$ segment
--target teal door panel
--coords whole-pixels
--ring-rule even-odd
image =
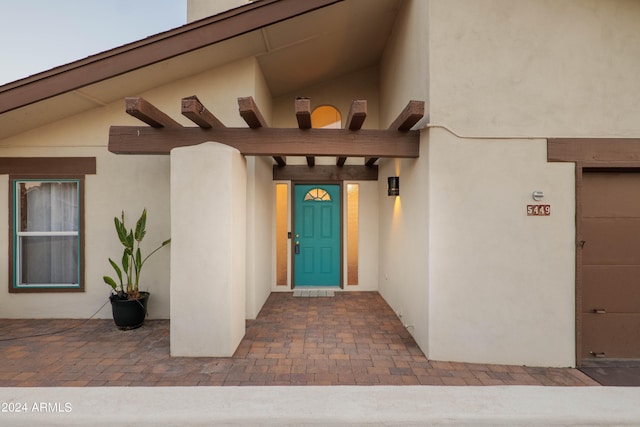
[[[340,194],[340,186],[335,184],[323,185],[296,184],[294,192],[295,225],[294,236],[294,286],[340,286],[340,264],[341,260],[340,245],[340,215],[341,211]]]

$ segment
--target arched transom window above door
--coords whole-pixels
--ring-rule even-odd
[[[332,106],[328,105],[323,105],[315,108],[311,114],[312,128],[338,129],[342,128],[341,115],[340,111],[336,108]]]
[[[331,197],[329,193],[325,190],[321,188],[313,188],[307,192],[304,198],[304,201],[331,201]]]

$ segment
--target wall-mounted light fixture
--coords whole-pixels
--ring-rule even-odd
[[[397,176],[391,176],[393,177],[388,177],[388,196],[398,196],[399,194],[399,177]]]
[[[533,191],[532,196],[533,200],[536,201],[540,201],[544,196],[544,192],[539,190],[535,190],[537,191]]]

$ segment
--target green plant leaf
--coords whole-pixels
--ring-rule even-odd
[[[142,213],[136,224],[135,233],[135,240],[139,242],[141,242],[144,237],[146,233],[146,221],[147,213],[146,208],[145,208]]]
[[[103,276],[103,280],[106,281],[104,282],[113,288],[115,291],[117,288],[117,286],[115,282],[112,278],[107,276]]]
[[[130,252],[128,248],[125,248],[122,258],[122,265],[125,272],[127,272],[129,268],[129,266]]]
[[[135,259],[135,267],[137,275],[140,271],[142,266],[142,260],[141,251],[139,247],[136,252]]]
[[[126,243],[127,241],[126,247],[132,251],[133,251],[134,243],[134,237],[133,232],[134,231],[130,230],[128,236],[127,234]]]
[[[109,261],[112,266],[116,272],[120,283],[121,288],[123,285],[122,276],[122,272],[118,265],[110,258],[109,257]]]
[[[127,246],[127,232],[126,228],[124,224],[124,215],[121,220],[116,217],[114,217],[114,222],[117,234],[120,241],[124,246]]]

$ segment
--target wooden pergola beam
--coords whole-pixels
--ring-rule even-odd
[[[391,124],[389,127],[390,130],[396,130],[402,132],[408,132],[424,115],[425,102],[421,101],[411,100],[403,110]],[[370,166],[374,164],[379,159],[375,157],[367,157],[365,160],[365,165]]]
[[[251,96],[247,97],[242,97],[238,98],[239,113],[244,120],[251,129],[267,128],[268,124],[260,112],[253,98]],[[280,167],[286,165],[286,157],[274,155],[273,158]]]
[[[400,131],[408,131],[424,116],[424,112],[425,102],[421,101],[411,100],[403,110],[389,127],[389,129],[394,129]]]
[[[273,166],[273,180],[304,180],[308,181],[312,180],[325,181],[342,181],[346,180],[357,181],[378,180],[378,166],[368,167],[361,165],[347,165],[342,167],[327,165],[319,165],[312,168],[302,165],[288,165],[284,167]]]
[[[312,129],[311,114],[311,107],[310,98],[301,97],[295,99],[295,111],[299,129]],[[315,157],[311,156],[306,156],[307,165],[311,167],[315,165]]]
[[[196,95],[184,98],[181,101],[181,111],[183,115],[202,128],[223,128],[226,126],[218,119],[200,102]]]
[[[244,120],[251,129],[257,129],[261,127],[268,127],[266,121],[260,112],[253,98],[251,97],[244,97],[238,98],[239,113]]]
[[[367,100],[354,100],[351,105],[347,118],[346,123],[344,127],[350,130],[360,130],[366,118],[367,114]],[[336,159],[336,166],[343,166],[345,163],[347,158],[343,156]]]
[[[308,129],[312,128],[311,115],[311,104],[309,98],[304,98],[300,97],[295,99],[295,112],[298,125],[299,129]]]
[[[208,141],[216,141],[237,148],[243,155],[266,156],[275,156],[378,157],[417,158],[419,154],[419,131],[400,132],[387,130],[371,130],[363,129],[356,132],[343,129],[314,129],[302,130],[298,129],[262,128],[255,129],[241,128],[204,129],[193,127],[156,129],[150,127],[120,126],[111,126],[109,134],[109,151],[119,154],[169,154],[171,149],[176,147],[196,145]]]
[[[179,128],[183,126],[174,120],[156,107],[141,97],[125,97],[126,113],[155,128]]]
[[[345,126],[347,128],[350,130],[360,130],[367,116],[367,100],[354,100],[351,105],[347,118]]]

